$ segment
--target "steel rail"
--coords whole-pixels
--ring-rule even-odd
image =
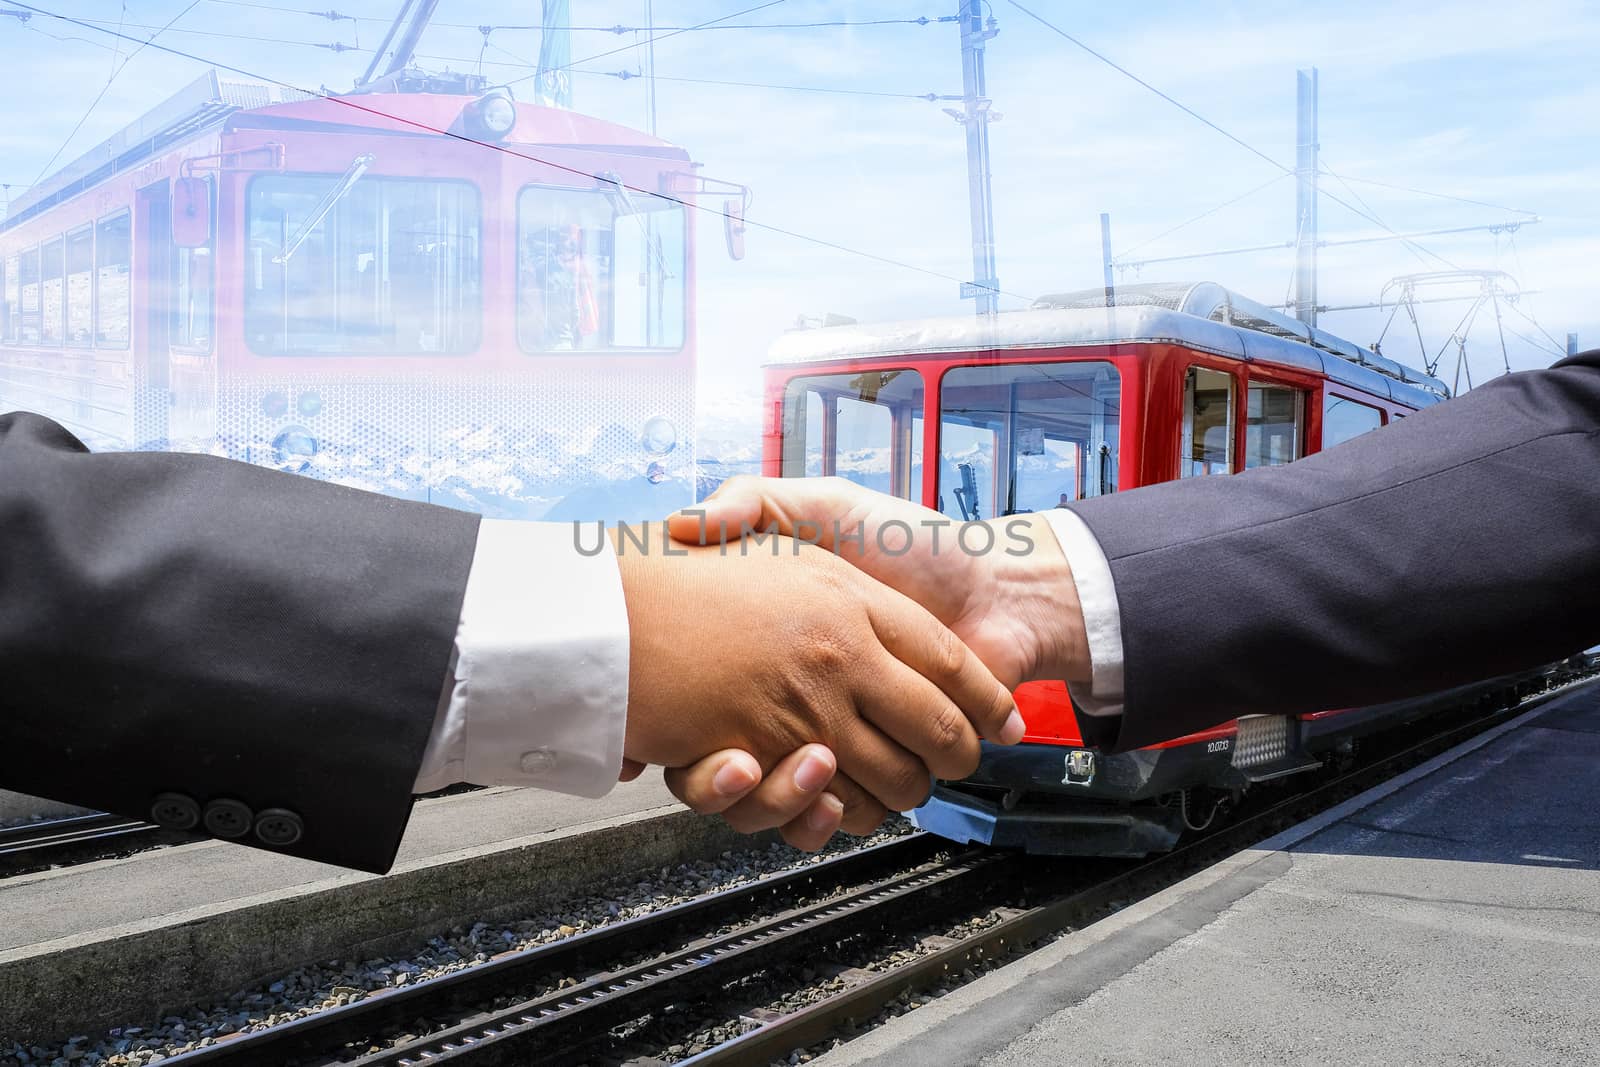
[[[519,951],[456,972],[372,994],[366,998],[273,1027],[227,1038],[214,1045],[168,1058],[170,1064],[279,1066],[293,1062],[339,1062],[339,1050],[353,1043],[373,1039],[420,1018],[437,1018],[472,1011],[507,990],[515,991],[551,978],[582,972],[635,954],[652,952],[703,934],[708,927],[753,914],[776,897],[793,896],[812,888],[840,886],[926,862],[951,844],[932,835],[917,834],[892,840],[808,866],[769,875],[748,884],[705,895],[660,910]],[[570,989],[559,991],[563,1000],[575,995]]]
[[[975,848],[952,860],[883,880],[835,900],[788,911],[728,935],[705,939],[677,952],[591,978],[575,986],[464,1022],[423,1039],[353,1060],[353,1067],[412,1067],[472,1057],[475,1063],[550,1063],[586,1060],[582,1046],[604,1037],[611,1028],[646,1015],[667,1004],[684,1002],[771,966],[777,947],[793,955],[882,928],[883,914],[892,910],[900,920],[920,912],[934,896],[992,876],[998,867],[1017,864],[1017,858]]]
[[[139,844],[156,844],[185,839],[185,836],[149,823],[109,813],[96,813],[21,825],[0,829],[0,877],[90,857],[104,851],[108,843],[117,842],[124,846]]]
[[[1132,894],[1145,895],[1174,882],[1188,871],[1204,867],[1270,836],[1282,823],[1299,821],[1378,784],[1403,770],[1574,688],[1568,683],[1431,735],[1396,752],[1230,824],[1190,844],[1054,900],[1027,909],[955,943],[935,949],[917,959],[787,1015],[766,1022],[739,1037],[679,1062],[681,1067],[750,1067],[765,1065],[837,1034],[842,1027],[874,1017],[904,993],[922,992],[947,977],[979,963],[1021,953],[1040,940],[1066,931]]]

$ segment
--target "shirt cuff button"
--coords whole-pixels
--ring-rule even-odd
[[[529,775],[540,775],[546,773],[552,769],[556,761],[556,755],[547,749],[538,749],[522,754],[519,761],[519,766],[522,772]]]

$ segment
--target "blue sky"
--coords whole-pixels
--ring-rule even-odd
[[[1420,251],[1393,241],[1324,250],[1321,293],[1326,303],[1367,303],[1396,275],[1459,267],[1507,269],[1532,294],[1504,315],[1511,366],[1543,366],[1555,357],[1547,333],[1600,345],[1592,266],[1600,256],[1600,87],[1584,74],[1600,50],[1600,7],[1557,0],[1400,6],[1389,3],[1084,4],[1031,0],[1032,9],[1274,159],[1293,165],[1295,68],[1316,64],[1321,74],[1321,138],[1329,192],[1403,232],[1515,220],[1517,213],[1363,183],[1384,182],[1538,213],[1542,221],[1506,238],[1482,232],[1426,238]],[[714,234],[702,246],[702,401],[711,420],[751,412],[766,346],[799,316],[835,312],[866,320],[969,312],[953,280],[971,275],[962,130],[936,104],[914,99],[688,83],[680,77],[896,94],[960,92],[959,39],[953,24],[689,32],[657,42],[659,133],[687,147],[711,175],[747,183],[755,192],[752,220],[920,268],[893,266],[808,241],[753,229],[744,262],[727,261]],[[999,276],[1010,308],[1037,294],[1099,284],[1099,212],[1111,212],[1115,246],[1155,256],[1292,239],[1294,186],[1270,165],[1034,22],[1007,0],[992,0],[1000,34],[989,44],[989,92],[1003,118],[992,130]],[[182,13],[159,42],[306,87],[347,88],[370,55],[311,47],[316,44],[377,44],[383,22],[331,22],[302,12],[314,8],[386,20],[399,0],[260,0],[287,10],[202,0],[41,0],[38,6],[146,35]],[[27,24],[0,16],[0,65],[10,98],[0,180],[18,189],[34,180],[131,47],[37,16]],[[200,73],[205,66],[146,49],[123,67],[60,158],[68,161]],[[430,66],[474,67],[484,42],[477,24],[538,23],[538,5],[442,0],[436,22],[420,48]],[[1147,268],[1143,280],[1212,278],[1268,303],[1285,298],[1292,255],[1279,251]],[[644,83],[603,73],[639,69],[639,52],[630,49],[583,65],[574,82],[577,108],[635,126],[645,123]],[[856,21],[951,15],[955,2],[786,0],[736,22]],[[528,72],[539,43],[535,32],[495,30],[482,53],[487,73],[506,79]],[[681,26],[727,15],[760,0],[655,0],[655,23]],[[571,0],[574,23],[643,25],[645,0]],[[1474,375],[1489,375],[1503,363],[1491,313],[1484,309],[1467,340]],[[1324,198],[1321,229],[1328,239],[1380,236],[1376,223]],[[1430,359],[1446,342],[1466,303],[1424,306],[1421,325]],[[1322,325],[1363,344],[1379,336],[1387,312],[1330,314]],[[639,34],[577,33],[574,59],[636,43]],[[1417,343],[1402,312],[1385,339],[1385,353],[1415,364]],[[1160,233],[1270,180],[1260,191],[1164,238]],[[1456,360],[1451,346],[1441,368],[1448,379]]]

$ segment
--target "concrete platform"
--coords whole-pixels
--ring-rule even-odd
[[[474,919],[510,916],[531,900],[579,891],[604,876],[711,856],[748,842],[719,821],[695,816],[675,803],[656,770],[596,801],[528,789],[492,789],[423,801],[413,813],[396,867],[381,877],[210,840],[0,882],[0,1037],[46,1040],[148,1017],[193,1003],[319,958],[364,958],[417,943],[439,930]]]
[[[1535,1065],[1600,1063],[1600,695],[1600,685],[1590,683],[1391,782],[987,976],[814,1061],[827,1067],[970,1064],[1193,1065]]]

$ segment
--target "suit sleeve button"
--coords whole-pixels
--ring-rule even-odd
[[[262,810],[256,818],[254,826],[256,836],[262,843],[276,847],[287,847],[296,843],[302,838],[304,827],[301,818],[294,812],[279,807]]]
[[[253,821],[254,813],[248,806],[238,800],[228,799],[217,799],[209,802],[204,809],[203,823],[206,830],[217,837],[226,838],[239,838],[249,833]]]
[[[156,796],[150,812],[152,822],[164,828],[182,831],[191,830],[199,824],[201,816],[200,807],[194,799],[184,794],[168,792]]]

